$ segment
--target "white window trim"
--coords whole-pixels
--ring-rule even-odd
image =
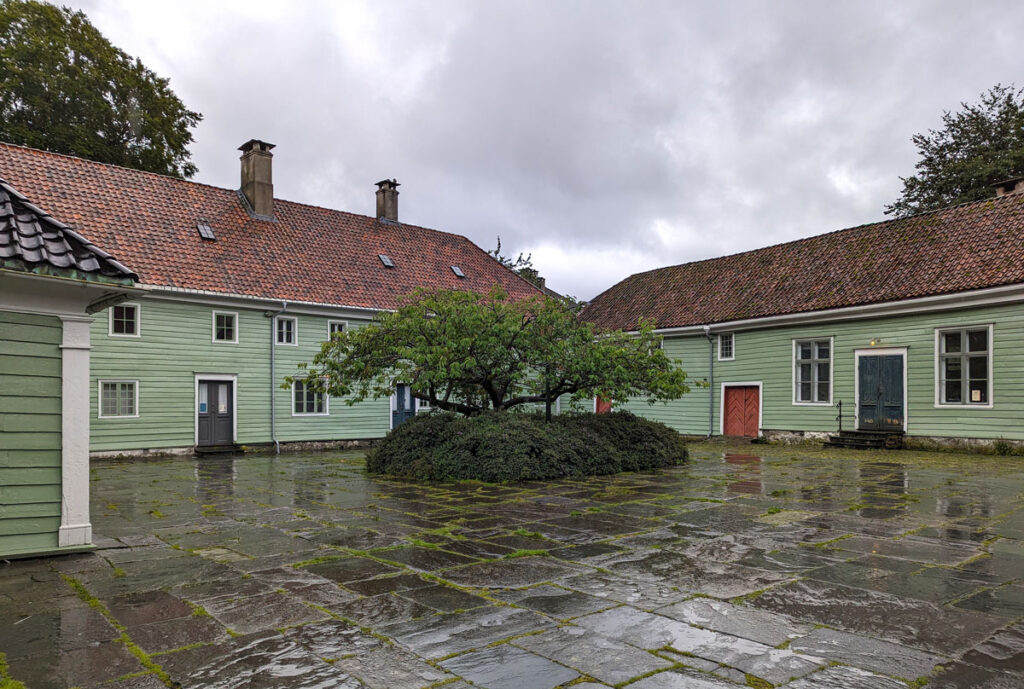
[[[298,330],[298,319],[294,317],[277,316],[274,320],[274,341],[276,346],[298,346],[299,333]],[[293,338],[293,342],[283,342],[279,341],[278,324],[281,321],[292,321],[293,325],[292,330]]]
[[[993,364],[994,358],[994,324],[987,324],[965,325],[961,326],[953,325],[935,328],[934,337],[934,409],[955,409],[959,410],[972,409],[978,409],[985,410],[994,408],[994,379],[993,374],[994,368]],[[941,402],[941,369],[940,334],[945,331],[958,330],[988,329],[988,404],[950,404]]]
[[[763,412],[764,408],[763,389],[763,385],[761,381],[750,381],[746,382],[725,382],[721,383],[719,426],[719,435],[724,436],[725,393],[727,387],[758,387],[758,402],[759,412],[757,437],[762,437],[763,433]]]
[[[332,325],[339,324],[343,324],[343,329],[346,333],[349,329],[349,322],[346,320],[332,319],[327,320],[327,340],[329,341],[331,337],[331,329]]]
[[[295,387],[297,381],[292,381],[290,401],[291,413],[292,417],[316,417],[329,416],[329,409],[330,397],[326,392],[322,393],[324,397],[324,412],[296,412],[294,403]]]
[[[124,419],[139,418],[139,381],[136,379],[111,379],[99,379],[97,382],[97,418],[108,419]],[[121,383],[132,383],[134,386],[134,415],[107,415],[103,414],[102,394],[104,384],[118,384]]]
[[[239,317],[238,312],[219,310],[213,310],[211,316],[211,337],[213,343],[222,344],[239,344]],[[217,315],[228,315],[233,316],[234,320],[233,332],[234,336],[234,340],[221,340],[216,338],[217,326]]]
[[[718,356],[718,361],[731,361],[735,360],[736,350],[736,338],[734,332],[725,332],[717,334]],[[732,343],[732,356],[728,357],[722,357],[721,339],[724,334],[730,336]]]
[[[115,307],[108,308],[108,336],[119,338],[141,338],[141,305],[136,302],[123,302],[113,306],[132,306],[135,308],[135,324],[136,330],[134,334],[117,334],[113,332],[114,315]]]
[[[792,389],[791,401],[793,406],[808,406],[823,407],[832,405],[835,397],[834,392],[835,355],[834,336],[823,336],[819,337],[801,337],[792,339],[791,365]],[[829,395],[829,400],[822,402],[799,401],[798,396],[797,371],[797,352],[798,342],[813,342],[826,340],[830,342]]]
[[[194,445],[198,445],[199,415],[199,380],[208,381],[231,382],[233,390],[232,420],[233,430],[232,442],[237,442],[238,432],[238,427],[237,418],[239,402],[239,388],[236,374],[220,374],[196,373],[194,376]]]
[[[884,348],[874,347],[876,348],[858,349],[854,351],[855,358],[854,377],[855,388],[854,392],[855,408],[854,424],[856,429],[860,430],[859,366],[861,356],[876,356],[899,355],[903,357],[903,432],[909,435],[908,380],[908,347],[898,347]]]

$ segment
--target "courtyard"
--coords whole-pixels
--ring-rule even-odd
[[[686,465],[658,473],[511,485],[470,483],[419,485],[368,477],[359,453],[260,455],[200,460],[185,458],[92,463],[92,505],[96,552],[56,558],[0,562],[0,685],[29,687],[217,687],[528,689],[615,687],[646,689],[757,687],[887,689],[926,686],[1002,688],[1024,686],[1024,558],[1024,467],[1020,459],[902,452],[846,453],[778,446],[701,444]]]

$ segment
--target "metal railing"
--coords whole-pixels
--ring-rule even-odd
[[[841,435],[843,430],[842,424],[843,422],[842,404],[842,400],[838,400],[835,405],[838,410],[838,414],[836,418],[838,425],[838,431]]]

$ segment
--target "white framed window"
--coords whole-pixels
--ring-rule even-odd
[[[295,380],[292,387],[293,399],[292,416],[325,416],[329,414],[328,398],[326,393],[317,392],[310,388],[304,380]]]
[[[238,316],[237,312],[215,311],[212,312],[212,341],[216,343],[238,343]]]
[[[733,333],[722,333],[718,335],[718,361],[729,361],[735,359],[735,345]]]
[[[832,360],[833,338],[800,339],[793,341],[793,361],[794,405],[832,404],[832,385],[833,371]]]
[[[139,305],[134,303],[122,303],[109,308],[108,313],[109,323],[108,334],[113,337],[140,337],[141,331],[141,309]]]
[[[277,317],[275,321],[276,337],[275,342],[279,345],[297,345],[297,319],[293,317]]]
[[[993,406],[992,397],[993,377],[992,372],[993,326],[986,325],[936,329],[936,373],[936,395],[935,406],[940,407],[969,408],[989,408]]]
[[[135,418],[139,416],[138,403],[138,380],[111,380],[98,380],[98,418]]]
[[[335,333],[341,333],[348,330],[348,322],[340,320],[329,320],[327,326],[327,331],[328,339],[331,339]]]
[[[432,407],[429,400],[416,399],[416,409],[417,413],[423,412],[427,412],[431,411]]]

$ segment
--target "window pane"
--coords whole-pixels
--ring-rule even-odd
[[[829,374],[830,364],[826,362],[827,363],[819,363],[817,366],[817,382],[829,382]]]
[[[227,383],[218,384],[218,413],[225,414],[228,410],[228,394],[229,387]]]
[[[961,350],[961,332],[950,332],[943,334],[943,351],[949,353],[959,353]]]
[[[951,380],[959,380],[962,375],[962,360],[958,357],[944,359],[944,378]]]
[[[798,359],[812,359],[812,344],[808,342],[804,342],[802,343],[798,343]]]
[[[208,413],[208,383],[199,383],[199,413]]]
[[[816,401],[823,402],[829,401],[829,383],[826,378],[824,382],[818,382],[817,387],[818,396]]]
[[[124,416],[129,416],[134,415],[134,385],[127,383],[121,384],[120,397],[119,415]]]
[[[812,381],[812,364],[802,364],[798,366],[798,381],[802,383]]]
[[[970,381],[970,402],[973,403],[988,404],[987,381]]]
[[[817,358],[822,359],[826,359],[830,358],[830,341],[820,341],[816,343],[817,347]]]
[[[962,402],[961,395],[962,390],[960,381],[947,381],[944,388],[945,394],[944,402],[958,403]]]
[[[294,384],[293,393],[293,413],[303,413],[304,387],[304,383],[300,381],[296,381]]]
[[[117,412],[117,395],[116,384],[104,383],[102,387],[101,414],[105,416],[114,416]]]
[[[974,356],[969,358],[969,379],[986,379],[988,374],[987,356]]]
[[[987,351],[987,329],[983,330],[977,330],[969,331],[968,336],[968,347],[970,352],[982,352]]]
[[[812,383],[808,382],[801,382],[798,387],[799,394],[798,395],[798,401],[811,401],[811,395]]]
[[[112,330],[114,334],[133,335],[136,333],[135,323],[136,319],[136,310],[135,306],[126,306],[122,305],[113,307],[113,315]]]

